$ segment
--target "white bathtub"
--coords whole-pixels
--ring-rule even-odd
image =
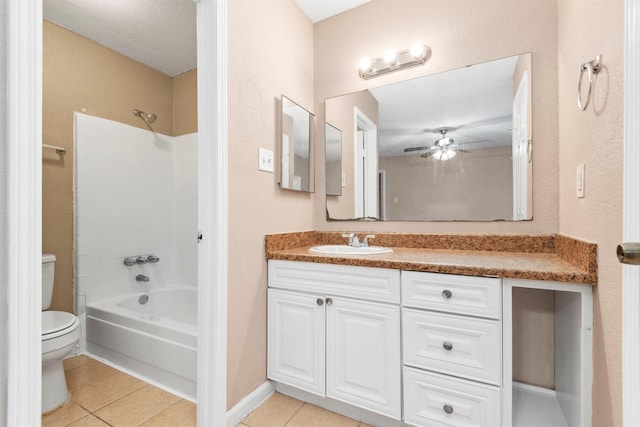
[[[197,290],[193,288],[176,288],[148,291],[148,302],[144,304],[138,303],[142,293],[133,293],[87,305],[86,335],[88,352],[101,357],[127,370],[132,371],[193,400],[196,396],[197,358]]]

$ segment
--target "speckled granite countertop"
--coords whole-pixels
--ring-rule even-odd
[[[560,235],[527,235],[451,234],[375,233],[367,232],[357,233],[361,238],[368,234],[376,234],[375,245],[394,248],[393,254],[367,255],[326,255],[309,253],[309,248],[316,245],[331,244],[345,244],[347,240],[341,237],[342,232],[321,232],[310,231],[306,232],[267,235],[265,243],[267,259],[299,261],[397,269],[454,274],[554,281],[597,285],[597,245]]]

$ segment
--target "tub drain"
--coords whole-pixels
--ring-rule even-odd
[[[141,295],[138,300],[140,304],[146,304],[148,302],[149,298],[149,296],[145,294]]]

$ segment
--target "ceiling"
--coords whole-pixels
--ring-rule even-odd
[[[404,155],[404,148],[415,147],[433,146],[436,140],[441,138],[440,129],[448,129],[447,137],[453,138],[456,144],[464,144],[466,149],[511,145],[513,75],[518,56],[514,56],[494,61],[404,81],[369,89],[370,93],[377,99],[379,106],[379,115],[378,122],[380,155],[386,157]],[[405,153],[412,156],[421,152]]]
[[[196,4],[194,0],[44,0],[44,18],[56,24],[171,76],[196,68],[197,64],[196,55],[197,46],[196,25]],[[294,0],[307,16],[314,23],[365,3],[370,0]]]

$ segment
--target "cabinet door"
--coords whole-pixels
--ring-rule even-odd
[[[326,307],[327,321],[327,396],[375,412],[400,420],[401,410],[400,312],[398,307],[382,304],[342,299],[328,298]]]
[[[268,289],[268,378],[323,396],[325,392],[325,315],[324,298],[284,291]]]

